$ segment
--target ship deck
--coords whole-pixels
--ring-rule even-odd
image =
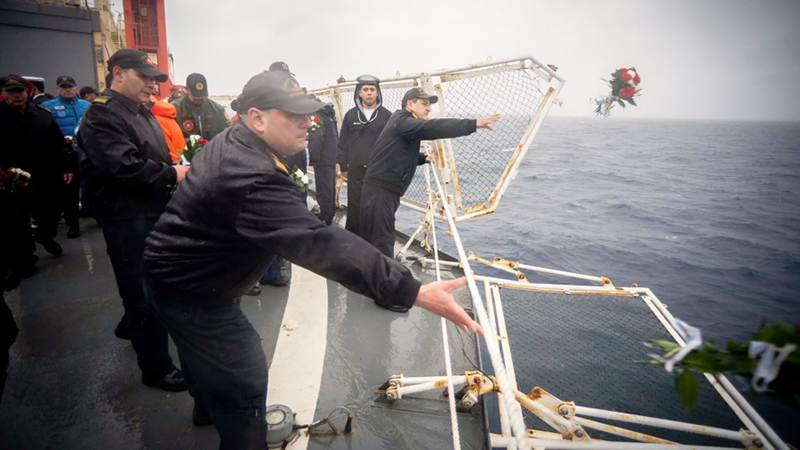
[[[213,427],[195,427],[191,420],[193,401],[188,392],[170,393],[142,385],[131,343],[116,338],[112,332],[123,312],[101,231],[92,219],[82,219],[82,237],[74,239],[59,238],[65,253],[57,258],[38,250],[40,258],[35,274],[5,296],[21,332],[13,346],[0,416],[0,441],[5,449],[29,448],[202,449],[218,448],[219,439]],[[354,415],[352,434],[336,436],[323,426],[308,439],[302,432],[289,448],[411,448],[415,447],[442,448],[452,446],[449,411],[442,395],[406,397],[401,405],[391,406],[381,400],[379,389],[391,375],[444,375],[441,320],[417,308],[401,315],[378,307],[371,300],[294,265],[290,287],[263,286],[261,295],[242,298],[242,308],[263,339],[263,349],[270,363],[268,403],[287,404],[297,415],[297,423],[307,423],[326,417],[335,407],[346,406]],[[477,340],[448,326],[454,374],[478,368],[479,362]],[[485,448],[487,442],[483,416],[458,413],[463,448]],[[424,281],[434,281],[434,272],[408,261],[404,262]],[[469,305],[468,292],[464,288],[456,294],[462,305]],[[344,429],[344,416],[331,416],[339,430]],[[173,359],[178,364],[176,348],[171,344]],[[443,279],[457,276],[445,270]]]

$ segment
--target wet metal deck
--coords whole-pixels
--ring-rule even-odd
[[[38,249],[40,258],[35,275],[5,297],[21,331],[11,351],[9,374],[0,414],[0,446],[4,449],[60,448],[169,449],[177,448],[216,449],[220,442],[213,427],[196,428],[191,422],[192,399],[187,392],[171,394],[142,385],[131,343],[115,338],[112,332],[123,312],[100,228],[91,220],[83,219],[83,235],[78,239],[59,238],[65,254],[57,259]],[[322,374],[314,418],[319,419],[338,406],[347,406],[355,413],[352,436],[312,435],[307,448],[441,448],[452,447],[447,403],[440,396],[404,399],[402,405],[392,408],[378,401],[377,389],[392,373],[413,376],[445,374],[439,319],[419,309],[402,315],[377,308],[372,301],[329,281],[323,281],[328,291],[327,329],[323,352]],[[287,302],[302,301],[302,277],[310,275],[295,268],[291,287],[262,286],[262,295],[242,298],[243,309],[263,339],[263,347],[271,364],[270,383],[279,383],[281,377],[297,378],[297,374],[278,372],[273,357],[279,334],[301,332],[281,330]],[[478,362],[475,338],[449,328],[454,374],[477,367]],[[483,419],[466,414],[458,415],[463,448],[485,448]],[[410,265],[421,280],[432,281],[435,274]],[[304,398],[312,394],[299,389],[287,397]],[[458,300],[467,305],[467,291],[462,288]],[[172,353],[177,365],[177,354],[173,346]]]

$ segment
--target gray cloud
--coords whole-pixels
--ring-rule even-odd
[[[381,76],[454,67],[487,59],[530,54],[547,63],[555,64],[568,81],[561,96],[565,106],[553,109],[554,114],[590,116],[593,108],[588,99],[608,92],[601,79],[618,67],[636,66],[644,81],[640,107],[627,109],[614,116],[661,118],[770,120],[800,120],[800,2],[771,0],[756,2],[742,0],[596,1],[563,0],[558,2],[497,0],[489,2],[472,0],[431,2],[419,0],[399,2],[371,1],[307,1],[302,3],[255,0],[228,2],[173,0],[166,2],[168,44],[174,56],[176,81],[181,83],[191,71],[206,74],[212,94],[237,94],[247,80],[276,60],[286,61],[306,87],[323,87],[342,75],[351,79],[365,72]]]

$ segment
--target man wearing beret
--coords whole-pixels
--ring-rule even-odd
[[[307,115],[318,111],[325,104],[308,98],[294,77],[285,72],[269,71],[252,77],[232,105],[241,118],[221,135],[211,141],[193,161],[192,169],[178,188],[147,242],[145,261],[146,300],[166,326],[178,347],[190,390],[195,399],[194,424],[215,424],[221,439],[220,448],[266,448],[267,425],[265,419],[268,367],[259,336],[240,308],[240,297],[249,290],[276,255],[331,279],[387,305],[420,306],[454,322],[462,330],[482,331],[453,298],[450,291],[465,284],[464,279],[421,285],[406,267],[382,254],[355,235],[338,227],[327,226],[310,212],[302,199],[302,194],[283,159],[304,150],[309,122]]]
[[[208,87],[205,76],[198,73],[192,73],[187,78],[187,95],[177,99],[173,103],[177,111],[176,120],[182,129],[183,135],[187,143],[191,135],[197,135],[209,141],[228,127],[229,123],[223,107],[209,98]]]
[[[165,82],[168,76],[157,70],[146,54],[132,49],[121,49],[108,60],[110,88],[94,101],[84,115],[76,136],[77,143],[82,150],[81,173],[86,180],[83,194],[91,197],[96,216],[101,225],[125,312],[123,322],[137,356],[143,384],[169,391],[186,390],[183,374],[175,366],[168,352],[167,330],[159,323],[146,306],[144,301],[141,266],[146,238],[169,202],[172,186],[184,179],[188,166],[173,166],[164,136],[156,119],[144,104],[156,88],[156,81]]]
[[[362,206],[360,235],[388,257],[393,258],[395,219],[395,215],[400,203],[400,198],[408,189],[418,165],[433,161],[433,157],[420,152],[420,141],[466,136],[481,128],[493,130],[492,124],[499,119],[499,114],[477,119],[429,119],[431,105],[439,101],[437,96],[428,94],[419,87],[408,90],[402,100],[402,109],[394,112],[378,138],[367,168],[361,200]]]

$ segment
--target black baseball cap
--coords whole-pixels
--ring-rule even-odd
[[[92,86],[83,86],[79,91],[79,97],[83,98],[85,95],[93,93],[95,94],[99,94],[99,92]]]
[[[403,97],[401,103],[404,109],[408,100],[419,99],[429,99],[431,104],[438,103],[438,96],[434,95],[430,95],[425,92],[422,88],[416,87],[406,92]]]
[[[207,83],[206,79],[202,74],[196,73],[191,73],[187,78],[186,86],[193,97],[198,98],[205,98],[209,96],[207,87]]]
[[[273,72],[276,71],[283,71],[293,76],[296,74],[291,73],[289,67],[285,62],[281,61],[277,61],[273,63],[269,66],[269,71]]]
[[[74,78],[71,77],[66,75],[62,75],[57,78],[56,86],[61,87],[73,87],[77,86],[77,84],[74,79]]]
[[[19,91],[26,90],[26,87],[21,77],[14,75],[8,75],[0,80],[0,89],[7,91]]]
[[[244,87],[242,93],[231,103],[231,107],[242,115],[251,108],[263,110],[275,108],[287,112],[295,114],[311,114],[323,108],[325,104],[318,100],[307,97],[306,92],[294,77],[283,71],[265,71],[251,78]]]
[[[109,72],[112,72],[114,66],[118,66],[124,69],[133,69],[143,75],[153,77],[160,82],[167,82],[168,76],[157,69],[155,64],[150,59],[147,54],[133,49],[121,49],[114,53],[109,59],[107,63]]]

